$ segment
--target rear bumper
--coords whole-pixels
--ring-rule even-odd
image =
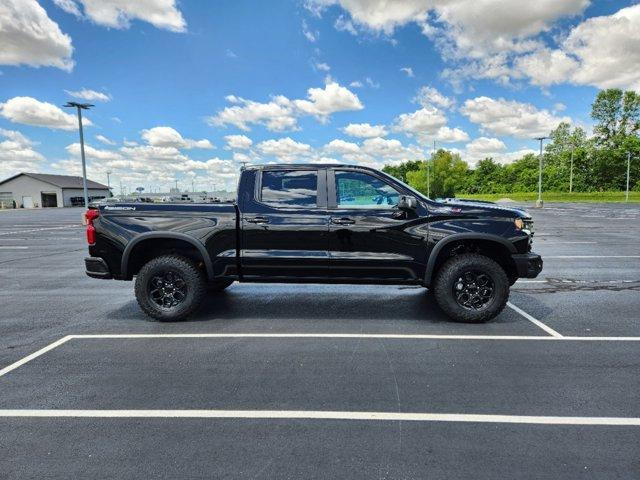
[[[513,254],[512,258],[515,264],[519,278],[535,278],[542,271],[543,265],[543,261],[540,255],[533,253],[527,253],[525,254]]]
[[[89,277],[101,279],[111,279],[112,277],[111,273],[108,266],[105,261],[101,258],[95,257],[85,257],[85,265],[86,273]]]

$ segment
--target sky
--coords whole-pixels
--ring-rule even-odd
[[[24,171],[69,174],[81,173],[76,111],[62,107],[68,100],[95,104],[85,115],[84,124],[88,177],[106,184],[108,171],[115,194],[124,189],[166,190],[178,182],[180,189],[233,190],[242,163],[349,163],[376,167],[429,157],[435,145],[458,153],[472,166],[487,156],[505,164],[538,147],[533,138],[547,134],[562,121],[591,130],[590,106],[599,88],[640,89],[640,4],[631,1],[549,0],[344,0],[205,1],[189,0],[0,0],[0,179]]]

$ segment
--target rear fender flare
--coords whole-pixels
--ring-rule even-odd
[[[425,272],[424,284],[427,288],[431,285],[433,274],[435,268],[437,257],[444,247],[453,242],[463,240],[477,240],[490,241],[504,245],[511,254],[517,253],[515,246],[510,242],[504,238],[493,234],[468,232],[466,233],[459,233],[448,236],[439,241],[433,248],[429,256]]]
[[[196,248],[202,256],[206,270],[208,279],[213,279],[213,266],[209,255],[204,245],[197,240],[183,233],[173,232],[147,232],[137,236],[128,243],[124,250],[121,261],[121,270],[123,278],[129,278],[128,268],[130,255],[134,247],[141,242],[150,239],[165,239],[182,240],[188,242]]]

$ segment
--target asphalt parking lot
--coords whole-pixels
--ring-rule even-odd
[[[452,323],[439,311],[425,289],[389,286],[267,285],[239,284],[209,298],[197,317],[184,323],[152,323],[137,309],[130,282],[92,280],[84,275],[85,239],[78,209],[0,211],[0,479],[51,478],[335,478],[437,479],[555,478],[640,479],[640,204],[549,204],[542,210],[531,209],[536,225],[534,249],[543,255],[545,268],[538,280],[520,281],[513,287],[509,306],[494,322],[478,325]]]

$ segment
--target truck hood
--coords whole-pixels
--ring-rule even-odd
[[[531,219],[531,215],[527,212],[521,209],[498,206],[498,205],[461,202],[451,203],[453,204],[436,203],[435,208],[432,203],[429,209],[432,213],[444,215],[461,216],[493,217],[508,218],[514,218]]]

